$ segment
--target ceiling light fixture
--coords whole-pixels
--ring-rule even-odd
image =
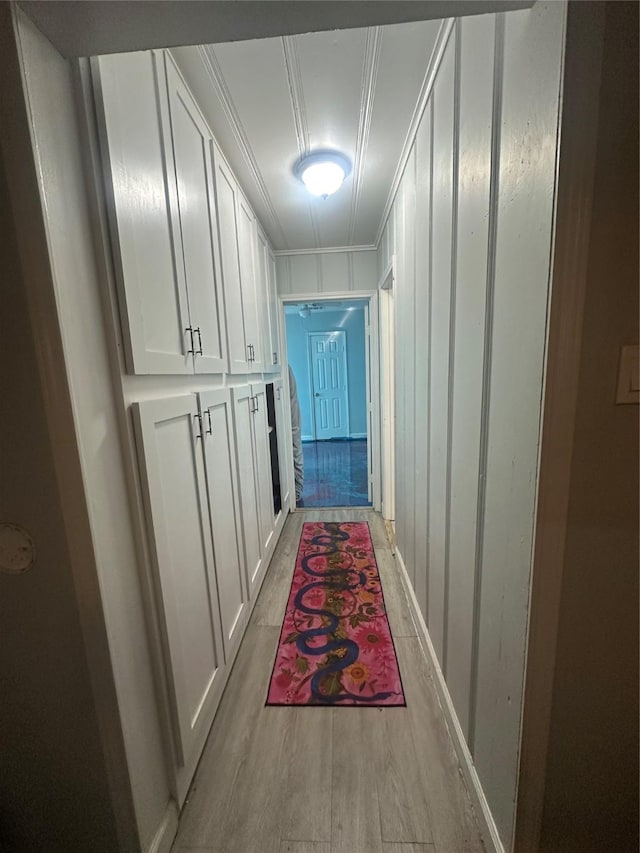
[[[317,151],[303,157],[297,162],[294,171],[295,176],[302,181],[309,192],[313,195],[325,199],[337,191],[350,171],[351,165],[348,159],[343,155],[336,152],[326,151]]]

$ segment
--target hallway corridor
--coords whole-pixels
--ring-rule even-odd
[[[381,516],[371,510],[298,511],[288,518],[242,644],[184,808],[173,853],[457,853],[479,853],[484,849],[436,694],[429,668],[421,651]],[[407,708],[264,707],[265,699],[303,522],[316,518],[328,521],[365,520],[369,522],[407,701]]]

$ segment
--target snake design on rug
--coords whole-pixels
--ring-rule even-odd
[[[300,589],[294,599],[295,607],[303,613],[313,616],[323,617],[328,622],[320,627],[301,630],[295,642],[299,651],[307,655],[318,656],[345,649],[344,655],[315,672],[311,679],[310,686],[312,695],[317,702],[334,703],[351,699],[360,702],[378,702],[392,695],[390,691],[377,693],[367,697],[346,691],[333,695],[328,695],[320,691],[320,681],[329,675],[343,671],[358,659],[359,648],[356,642],[347,638],[331,638],[340,624],[340,618],[328,609],[310,607],[303,602],[304,594],[315,588],[341,590],[353,590],[367,582],[364,572],[357,572],[351,568],[332,568],[327,571],[316,571],[309,562],[319,557],[323,557],[328,561],[331,556],[339,552],[338,543],[350,540],[349,534],[341,530],[339,523],[325,523],[326,532],[317,535],[310,540],[309,544],[326,549],[308,554],[302,559],[302,568],[309,575],[325,579],[307,584]],[[327,635],[328,641],[322,646],[309,645],[310,639]],[[356,574],[358,580],[354,583],[349,583],[349,576]]]

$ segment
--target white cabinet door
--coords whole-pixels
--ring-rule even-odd
[[[271,337],[269,291],[269,246],[267,238],[258,224],[256,230],[256,292],[263,352],[263,372],[272,372],[278,368],[274,366],[274,355]]]
[[[270,348],[270,361],[273,371],[280,371],[281,361],[280,355],[278,303],[277,292],[276,265],[275,258],[269,247],[268,250],[267,262],[268,280],[268,308]]]
[[[224,292],[228,349],[229,373],[249,373],[249,352],[244,330],[243,301],[240,276],[236,198],[239,192],[235,179],[218,148],[214,144],[215,185],[217,208],[221,266]]]
[[[227,360],[224,309],[218,259],[218,241],[211,146],[212,136],[194,100],[171,59],[167,55],[166,64],[167,82],[175,169],[170,170],[176,183],[184,267],[188,296],[190,325],[192,329],[195,373],[227,372]]]
[[[286,425],[284,401],[284,384],[282,378],[278,377],[273,383],[274,387],[274,402],[276,421],[281,497],[282,509],[286,516],[289,510],[290,492],[288,469],[289,471],[289,458],[292,453],[292,436]]]
[[[253,435],[254,431],[254,402],[250,385],[231,389],[233,408],[237,463],[240,492],[240,506],[242,522],[244,552],[249,586],[249,595],[252,600],[260,579],[262,563],[261,531],[259,513],[259,492]]]
[[[219,606],[214,571],[211,535],[208,519],[201,423],[194,394],[138,403],[133,406],[139,448],[140,466],[150,534],[150,548],[155,570],[156,598],[167,656],[165,665],[172,707],[176,784],[181,804],[185,796],[212,721],[222,690],[225,673]]]
[[[99,57],[92,65],[111,225],[112,239],[119,294],[127,370],[137,373],[185,374],[193,371],[190,341],[188,310],[175,184],[169,177],[164,153],[171,150],[163,52],[146,51]]]
[[[228,663],[233,657],[241,639],[246,622],[248,598],[248,584],[245,571],[242,537],[238,482],[236,464],[236,452],[230,390],[225,388],[199,394],[202,421],[210,520],[225,653],[225,659]]]
[[[242,193],[238,192],[236,198],[237,203],[236,212],[238,227],[238,246],[245,338],[250,354],[250,372],[262,372],[264,364],[261,329],[261,308],[256,277],[256,221],[253,213]]]
[[[258,488],[258,502],[262,553],[264,554],[271,544],[271,539],[273,535],[275,518],[269,442],[266,391],[265,382],[251,383],[251,390],[253,398],[253,426],[255,453],[256,473]]]

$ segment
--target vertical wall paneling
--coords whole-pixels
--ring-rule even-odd
[[[308,295],[312,298],[324,292],[328,293],[372,291],[376,288],[379,278],[377,266],[379,252],[369,249],[350,251],[327,251],[309,252],[287,255],[276,255],[278,294],[283,295]]]
[[[399,275],[403,282],[404,305],[403,312],[404,319],[398,340],[399,346],[404,350],[403,363],[403,381],[406,386],[402,399],[403,413],[402,419],[403,427],[404,462],[401,482],[403,511],[406,516],[407,522],[403,529],[404,538],[402,550],[413,583],[415,583],[414,490],[415,446],[414,410],[415,406],[415,344],[416,330],[414,304],[415,300],[415,248],[416,176],[415,172],[416,158],[414,145],[407,162],[403,178],[401,244],[400,254],[402,258]]]
[[[395,483],[396,505],[396,539],[399,549],[404,557],[406,544],[406,534],[408,515],[405,500],[404,479],[406,475],[406,443],[403,439],[405,434],[404,405],[404,398],[409,389],[404,380],[404,376],[407,354],[404,344],[407,326],[406,291],[408,286],[404,272],[404,255],[400,250],[403,245],[403,218],[401,214],[404,208],[405,181],[404,176],[399,185],[395,203],[398,214],[394,219],[394,244],[397,248],[396,288],[397,308],[395,319],[396,324],[395,333],[396,352],[395,365],[395,429],[396,451]],[[413,570],[405,561],[409,574]]]
[[[491,812],[487,827],[510,850],[515,800],[536,481],[556,163],[558,115],[565,4],[539,2],[530,10],[460,19],[443,47],[414,143],[380,239],[377,271],[379,280],[395,255],[395,386],[396,544],[423,615],[457,720],[470,751]]]
[[[513,819],[513,793],[516,787],[538,453],[540,410],[554,198],[559,89],[562,60],[564,5],[551,3],[536,5],[529,13],[506,15],[498,211],[488,433],[486,468],[486,486],[479,630],[474,760],[502,838],[511,839]]]
[[[433,232],[432,291],[430,325],[431,348],[430,373],[429,523],[428,563],[429,567],[429,605],[428,624],[432,640],[441,664],[444,660],[445,590],[445,565],[449,369],[449,344],[452,250],[454,86],[455,80],[455,40],[450,37],[438,74],[433,95]]]
[[[486,16],[462,19],[458,25],[460,44],[460,71],[458,181],[456,259],[456,301],[452,317],[455,331],[451,349],[453,371],[450,392],[450,417],[447,632],[447,680],[465,736],[469,736],[469,713],[472,658],[478,492],[482,403],[487,266],[489,227],[486,214],[490,207],[491,149],[495,18]]]
[[[431,226],[432,138],[431,109],[429,105],[420,125],[416,139],[415,282],[415,358],[414,407],[415,429],[414,510],[415,587],[417,600],[426,621],[427,615],[428,477],[429,363],[430,344],[429,333],[429,307],[431,284]]]
[[[456,338],[455,323],[457,288],[458,203],[460,124],[460,44],[461,20],[457,20],[454,28],[455,60],[454,75],[452,177],[451,271],[450,284],[448,382],[447,398],[448,404],[447,418],[445,512],[444,575],[443,649],[442,666],[444,674],[448,675],[448,630],[450,585],[449,566],[451,507],[451,494],[452,412],[455,375],[454,355]]]

